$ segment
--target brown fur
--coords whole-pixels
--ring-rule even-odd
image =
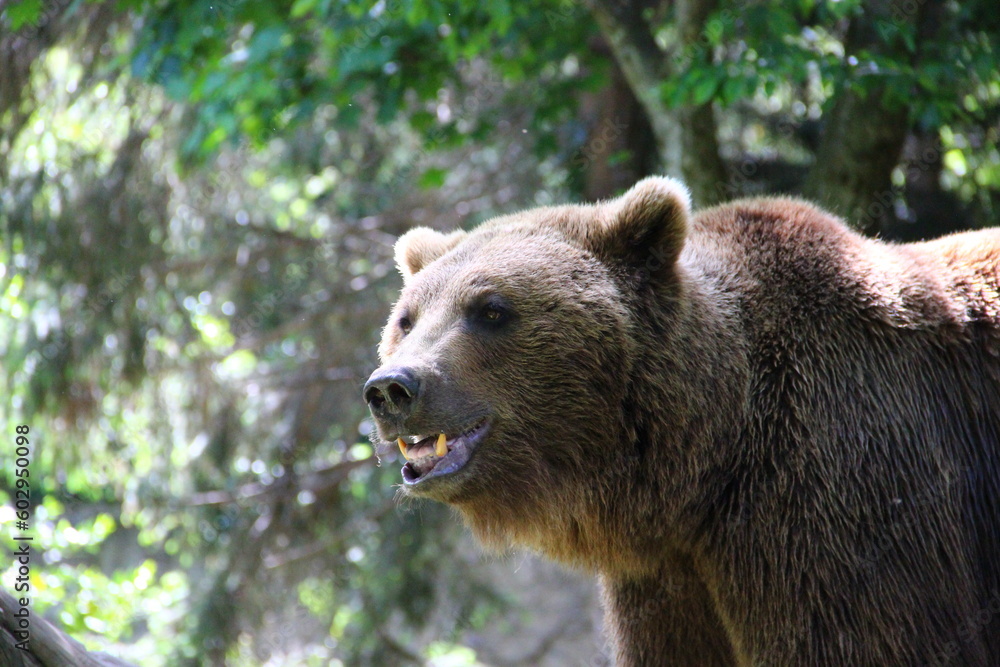
[[[618,665],[999,665],[1000,661],[1000,268],[1000,230],[966,233],[920,244],[892,245],[860,237],[823,210],[793,199],[740,200],[690,216],[686,192],[674,180],[644,180],[621,198],[597,205],[542,208],[493,220],[466,234],[447,237],[426,230],[406,235],[396,250],[407,284],[384,333],[380,353],[386,366],[406,367],[420,377],[420,401],[404,425],[378,422],[378,438],[391,441],[400,433],[455,433],[486,415],[491,429],[465,468],[418,493],[456,506],[481,541],[498,548],[521,544],[568,564],[600,572]],[[490,295],[500,295],[513,313],[499,329],[482,328],[471,314]],[[413,325],[406,336],[396,323],[405,315]]]

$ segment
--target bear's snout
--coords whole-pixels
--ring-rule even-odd
[[[414,372],[407,368],[391,367],[377,369],[365,384],[363,395],[372,413],[375,418],[401,421],[410,416],[419,397],[420,380]]]

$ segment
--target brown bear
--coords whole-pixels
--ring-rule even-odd
[[[399,240],[395,253],[405,283],[379,346],[383,364],[364,387],[380,441],[403,449],[402,486],[406,493],[455,506],[481,541],[498,549],[517,544],[600,575],[613,648],[619,665],[1000,665],[1000,230],[973,231],[922,243],[895,245],[861,237],[832,215],[789,197],[742,200],[691,214],[688,192],[674,179],[648,178],[617,199],[593,205],[546,207],[494,219],[467,233],[414,229]]]

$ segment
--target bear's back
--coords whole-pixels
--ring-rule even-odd
[[[726,283],[757,306],[764,305],[769,323],[776,317],[840,318],[846,315],[885,322],[896,327],[921,329],[948,336],[969,327],[995,329],[1000,336],[1000,228],[953,234],[933,241],[905,244],[888,243],[861,236],[836,217],[811,204],[791,197],[740,200],[700,212],[693,220],[688,250],[702,267],[715,267]]]
[[[900,610],[933,608],[957,610],[959,619],[975,618],[1000,585],[1000,229],[969,232],[915,244],[891,244],[860,236],[835,217],[811,205],[791,199],[742,200],[701,212],[693,220],[683,260],[692,271],[704,271],[727,293],[745,337],[751,367],[744,428],[731,465],[744,471],[724,499],[728,511],[752,518],[737,528],[754,531],[744,550],[781,552],[780,536],[791,536],[814,572],[821,572],[802,594],[833,598],[842,581],[850,581],[873,596],[869,605],[855,600],[852,608],[826,610],[882,627],[913,622],[919,636],[934,637],[937,620]],[[1000,659],[1000,643],[963,644],[961,654],[976,664],[977,651],[985,649],[993,660]],[[725,522],[715,540],[734,542],[733,526]],[[937,650],[930,638],[919,654]]]

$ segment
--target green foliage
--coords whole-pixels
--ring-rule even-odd
[[[37,24],[41,15],[43,6],[41,0],[16,0],[5,8],[4,17],[8,22],[9,27],[12,31],[16,31],[27,25],[32,25]]]
[[[677,47],[674,54],[675,76],[663,84],[663,97],[674,105],[701,105],[713,100],[728,106],[759,94],[769,100],[777,94],[810,104],[828,105],[837,92],[847,89],[863,95],[878,95],[886,106],[907,108],[912,120],[929,130],[968,119],[984,120],[986,108],[995,108],[995,101],[987,91],[1000,77],[996,66],[1000,21],[988,14],[985,3],[949,3],[934,38],[918,37],[917,21],[921,3],[901,3],[883,16],[867,16],[859,0],[808,0],[798,3],[761,0],[748,4],[722,3],[694,43]],[[865,27],[854,30],[873,34],[872,43],[852,44],[847,35],[848,19]]]
[[[578,6],[549,13],[549,22],[539,22],[537,6],[497,1],[483,5],[415,0],[392,0],[375,3],[300,0],[265,3],[232,1],[187,0],[153,5],[147,12],[147,23],[132,59],[133,74],[162,85],[174,99],[195,104],[194,122],[181,151],[187,160],[200,161],[213,154],[223,142],[247,138],[260,148],[270,138],[307,122],[320,108],[331,107],[340,127],[356,127],[366,99],[375,103],[377,123],[390,123],[408,110],[427,143],[454,146],[477,134],[476,117],[441,122],[439,129],[421,107],[433,106],[445,90],[464,85],[454,74],[459,63],[483,58],[507,81],[519,83],[544,76],[554,88],[565,87],[564,77],[551,67],[576,52],[572,45],[585,42],[595,29]],[[566,112],[569,99],[553,95],[534,121],[538,126]]]

